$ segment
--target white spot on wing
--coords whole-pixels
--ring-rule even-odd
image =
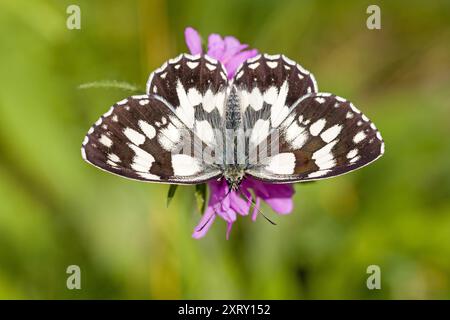
[[[324,142],[328,143],[335,139],[341,131],[343,127],[340,125],[337,124],[333,126],[324,131],[320,136]]]
[[[316,171],[311,173],[306,177],[311,178],[317,178],[325,175],[331,171],[332,170],[318,170],[320,171]]]
[[[134,95],[130,97],[133,99],[136,100],[144,99],[148,98],[148,95]]]
[[[268,120],[260,119],[258,119],[255,123],[250,136],[250,140],[249,141],[251,146],[256,146],[262,142],[262,141],[268,137],[270,124]]]
[[[258,62],[254,62],[256,63],[250,64],[247,66],[251,69],[255,69],[261,64]]]
[[[213,129],[210,123],[206,120],[201,120],[203,121],[196,121],[195,126],[195,134],[204,142],[208,145],[210,145],[214,142],[214,138],[215,138]]]
[[[274,55],[270,55],[266,53],[265,55],[264,53],[264,56],[266,59],[275,60],[279,59],[281,55],[279,54]]]
[[[260,59],[261,58],[261,54],[258,54],[258,55],[254,57],[247,60],[247,63],[252,63]]]
[[[320,97],[316,97],[315,100],[316,101],[321,104],[322,104],[327,100],[325,99]]]
[[[359,114],[360,112],[351,102],[350,105],[351,108],[354,112]]]
[[[195,88],[190,88],[188,91],[187,95],[189,100],[193,106],[195,106],[201,103],[203,98],[200,92]]]
[[[269,159],[269,163],[266,167],[266,171],[267,170],[275,174],[293,174],[294,172],[296,159],[295,161],[295,155],[292,153],[280,153],[278,154],[273,156]]]
[[[86,155],[86,153],[84,147],[82,147],[81,150],[81,155],[84,160],[87,160]]]
[[[353,141],[354,143],[358,143],[365,139],[366,135],[364,132],[365,131],[360,131],[354,136]]]
[[[156,175],[146,172],[137,172],[137,174],[141,177],[145,179],[152,180],[160,180],[160,177]]]
[[[260,88],[255,87],[251,92],[248,98],[249,103],[252,108],[256,111],[260,110],[263,106],[263,102],[264,102],[262,95],[259,89]]]
[[[171,64],[175,64],[179,62],[183,56],[183,54],[180,54],[180,55],[174,58],[169,60],[170,65]]]
[[[187,95],[184,87],[180,80],[178,80],[176,88],[176,90],[180,104],[180,105],[177,109],[176,107],[176,112],[179,118],[183,120],[186,125],[190,128],[193,128],[194,122],[195,111],[193,106],[190,101]]]
[[[321,169],[327,169],[333,166],[332,164],[334,161],[334,157],[332,152],[332,148],[335,146],[338,141],[339,140],[334,140],[333,142],[329,143],[320,149],[313,153],[312,157],[315,161],[316,165]]]
[[[145,142],[145,136],[143,135],[131,128],[128,127],[123,130],[124,135],[134,144],[139,146]]]
[[[351,150],[347,153],[346,157],[349,159],[354,158],[358,153],[358,148],[357,150],[356,148]]]
[[[308,139],[308,135],[306,131],[305,133],[304,127],[299,126],[297,122],[295,121],[290,124],[290,125],[286,130],[286,134],[285,138],[287,142],[289,142],[292,148],[295,149],[299,149],[305,144]]]
[[[203,109],[207,112],[211,112],[216,106],[215,96],[213,92],[209,89],[208,89],[203,97],[202,102]]]
[[[118,102],[117,101],[117,105],[123,105],[127,103],[128,101],[128,99],[124,99],[122,100]]]
[[[276,87],[272,86],[264,92],[263,98],[266,103],[270,104],[274,104],[278,96],[278,91]]]
[[[109,160],[111,160],[113,162],[117,163],[121,162],[120,158],[115,154],[113,153],[109,153],[107,156]]]
[[[174,175],[179,176],[191,176],[196,174],[201,171],[201,167],[199,165],[198,161],[194,158],[188,155],[182,154],[174,154],[176,155],[172,155],[172,166],[174,173]]]
[[[112,140],[105,135],[101,135],[100,139],[99,140],[100,143],[109,148],[111,147],[113,143]]]
[[[193,62],[189,61],[186,63],[189,68],[191,69],[195,69],[199,64],[199,62]]]
[[[310,126],[310,131],[311,135],[316,136],[320,133],[325,126],[326,122],[326,120],[324,119],[320,119],[318,120]]]
[[[272,127],[277,127],[287,116],[289,112],[289,108],[285,105],[289,89],[287,82],[288,81],[284,81],[284,82],[280,88],[277,99],[276,100],[272,106],[271,111],[271,117]]]
[[[147,122],[143,120],[139,120],[138,124],[141,129],[146,136],[150,139],[153,139],[156,135],[156,129],[151,125]]]
[[[266,63],[269,67],[273,69],[277,67],[278,63],[277,61],[266,61]]]
[[[207,63],[205,64],[207,68],[211,71],[215,70],[217,68],[216,65],[212,65],[212,64]]]
[[[161,129],[160,133],[158,135],[158,141],[163,149],[170,152],[174,151],[177,147],[178,142],[180,142],[181,136],[181,134],[178,128],[176,127],[171,123],[166,127]]]
[[[359,160],[360,158],[360,156],[357,156],[353,158],[348,162],[353,163]]]
[[[382,141],[382,137],[379,131],[378,133],[377,131],[376,136],[380,141]]]
[[[106,118],[107,117],[111,115],[114,110],[114,107],[112,107],[102,116]]]
[[[217,60],[207,55],[204,56],[204,57],[206,60],[212,64],[217,64]]]
[[[155,160],[153,156],[149,153],[142,149],[132,144],[128,144],[129,147],[134,151],[135,155],[133,158],[133,163],[132,161],[131,168],[134,170],[141,172],[148,172],[150,169],[152,165]]]
[[[291,65],[295,65],[296,63],[296,62],[283,55],[282,54],[282,58],[287,64]]]

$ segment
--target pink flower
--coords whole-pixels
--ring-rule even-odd
[[[217,181],[211,181],[208,183],[211,195],[205,212],[193,233],[193,237],[198,239],[205,235],[218,215],[227,222],[227,229],[226,238],[228,239],[233,224],[237,218],[237,214],[244,216],[249,214],[251,203],[249,200],[256,198],[255,202],[257,206],[253,209],[252,216],[253,222],[258,214],[261,199],[265,201],[274,211],[280,214],[287,214],[291,212],[293,208],[293,202],[292,198],[294,190],[291,184],[268,184],[248,177],[243,180],[240,189],[248,199],[243,199],[235,190],[228,193],[229,188],[225,180]],[[254,193],[254,197],[251,191],[251,189]]]
[[[263,200],[276,212],[280,214],[287,214],[291,212],[293,208],[293,202],[292,198],[294,190],[291,184],[273,184],[265,183],[247,176],[242,182],[240,186],[243,197],[236,191],[230,191],[225,179],[218,181],[211,181],[208,183],[210,190],[210,198],[206,209],[192,236],[197,239],[203,237],[207,232],[218,215],[227,222],[227,229],[226,238],[228,239],[233,224],[236,220],[238,214],[244,216],[249,214],[252,202],[256,203],[252,213],[252,220],[254,221],[258,214],[261,200]],[[222,37],[216,34],[211,34],[208,38],[208,47],[207,54],[212,57],[220,61],[225,67],[228,74],[228,78],[232,78],[240,64],[246,60],[257,55],[258,51],[254,49],[247,50],[248,44],[242,44],[235,38],[231,36]],[[188,27],[185,31],[185,40],[191,54],[199,54],[203,53],[201,38],[195,29]]]
[[[211,57],[220,61],[225,67],[227,71],[229,80],[233,77],[240,64],[246,60],[257,55],[258,51],[255,49],[247,50],[243,50],[249,47],[247,44],[242,44],[235,38],[231,36],[226,36],[222,39],[221,35],[215,34],[211,34],[208,38],[208,49],[206,53]],[[202,41],[200,35],[195,29],[189,27],[185,29],[185,39],[187,46],[192,54],[199,54],[203,53],[202,46]]]

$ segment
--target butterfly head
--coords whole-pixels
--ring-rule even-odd
[[[239,187],[245,175],[245,169],[239,166],[229,166],[231,167],[227,167],[224,171],[224,176],[230,189],[233,190],[237,190]]]

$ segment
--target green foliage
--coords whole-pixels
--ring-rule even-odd
[[[205,184],[200,184],[195,186],[195,196],[197,204],[197,207],[200,213],[203,214],[205,210],[205,206],[207,201],[207,185]]]
[[[450,5],[448,1],[410,2],[380,1],[382,30],[367,30],[366,23],[368,3],[357,1],[261,1],[257,0],[183,1],[77,1],[81,9],[81,30],[69,30],[65,27],[67,6],[73,1],[5,1],[0,2],[0,156],[0,298],[152,298],[268,298],[279,299],[350,298],[359,299],[450,298],[450,185],[449,100]],[[186,50],[182,30],[189,25],[198,28],[205,40],[210,32],[233,35],[264,52],[285,54],[313,72],[322,91],[335,93],[350,99],[376,123],[386,142],[386,155],[377,162],[354,173],[333,179],[296,186],[295,207],[293,214],[278,217],[265,205],[261,210],[278,224],[273,226],[260,217],[253,223],[249,217],[239,217],[229,241],[225,240],[226,223],[218,218],[204,239],[195,241],[190,234],[200,218],[197,212],[194,188],[179,188],[176,199],[166,208],[167,186],[126,180],[103,172],[83,162],[80,155],[81,142],[88,129],[113,103],[132,93],[117,88],[78,90],[79,85],[101,79],[118,79],[144,87],[149,73],[168,59]],[[383,289],[370,291],[366,287],[366,268],[373,263],[381,267]],[[81,266],[81,291],[66,290],[66,268],[73,264]]]
[[[170,185],[169,188],[167,196],[167,207],[169,207],[170,203],[175,195],[178,185]]]

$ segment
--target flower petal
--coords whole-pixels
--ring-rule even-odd
[[[292,198],[267,198],[269,199],[265,199],[265,202],[276,212],[280,214],[290,214],[293,209],[293,202]]]
[[[202,41],[200,36],[198,32],[194,29],[188,26],[185,30],[185,38],[186,44],[191,54],[196,55],[196,54],[200,54],[203,52],[202,47]]]
[[[246,44],[242,44],[234,37],[230,36],[226,36],[224,39],[224,54],[222,58],[222,63],[227,63],[229,59],[243,50],[249,46]]]
[[[193,233],[192,236],[193,238],[198,239],[206,235],[206,234],[213,223],[215,219],[216,215],[214,210],[213,208],[208,206],[199,223],[195,228]]]
[[[213,58],[218,59],[220,62],[224,54],[225,48],[225,44],[221,36],[217,34],[211,34],[208,38],[208,50],[207,54]]]
[[[230,198],[231,208],[235,211],[241,215],[247,215],[249,212],[250,206],[249,202],[243,199],[237,194],[233,191],[234,192],[231,192],[229,196]]]
[[[231,79],[234,75],[237,69],[244,61],[257,55],[258,54],[258,50],[254,49],[252,50],[244,51],[239,53],[235,55],[230,59],[226,62],[225,67],[227,71],[229,79],[230,78]]]
[[[286,184],[265,184],[265,188],[267,191],[268,195],[261,195],[261,198],[275,211],[280,214],[287,214],[291,212],[293,208],[293,202],[292,197],[295,192],[292,185]]]

